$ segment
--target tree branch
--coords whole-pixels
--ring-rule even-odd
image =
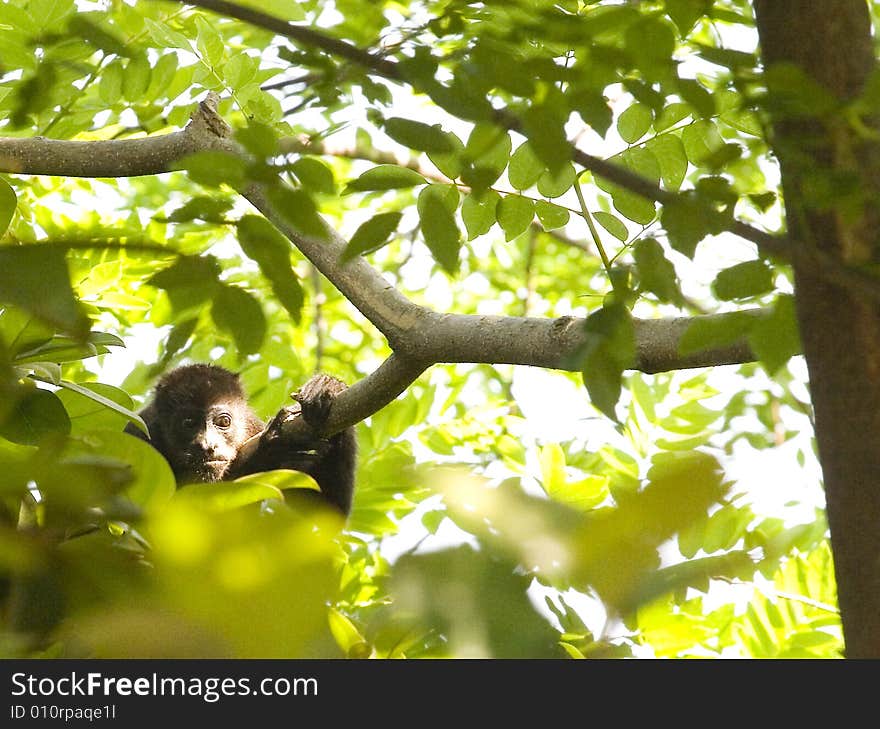
[[[340,256],[348,243],[328,225],[323,236],[307,236],[292,227],[270,203],[261,184],[251,184],[241,193],[291,241],[387,339],[394,353],[375,371],[339,396],[326,427],[333,433],[372,414],[399,395],[430,365],[443,362],[514,364],[575,371],[579,368],[576,355],[586,342],[584,319],[569,317],[554,319],[438,313],[409,301],[361,256],[341,265]],[[93,142],[73,142],[41,138],[28,139],[0,138],[0,172],[59,175],[74,177],[126,177],[170,171],[180,156],[207,150],[219,150],[239,155],[244,153],[231,138],[230,129],[217,113],[217,94],[211,94],[202,102],[183,131],[143,139]],[[637,359],[632,368],[646,372],[752,361],[754,356],[745,341],[685,356],[678,353],[680,339],[692,321],[706,317],[635,320]],[[292,420],[289,427],[304,427],[300,419]],[[722,321],[732,314],[718,314],[711,317]]]

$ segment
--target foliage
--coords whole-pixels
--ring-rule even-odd
[[[745,0],[586,1],[284,0],[248,5],[316,32],[299,40],[179,3],[12,0],[0,6],[0,135],[89,141],[159,134],[182,127],[207,91],[221,92],[221,110],[250,161],[210,151],[181,160],[179,172],[114,181],[13,175],[0,178],[0,531],[3,655],[412,657],[837,656],[842,646],[833,578],[810,430],[788,268],[723,233],[734,218],[780,227],[776,172],[765,139],[753,17]],[[352,383],[372,370],[390,351],[348,302],[315,274],[278,230],[240,203],[235,190],[262,181],[296,230],[321,235],[321,215],[349,241],[345,258],[365,257],[405,294],[438,310],[464,313],[585,317],[589,343],[578,362],[592,406],[569,374],[533,375],[509,366],[435,366],[399,398],[358,426],[361,457],[354,510],[344,529],[332,516],[289,508],[280,489],[307,486],[287,473],[177,493],[167,464],[142,442],[121,432],[156,375],[182,360],[213,361],[240,372],[257,412],[268,417],[316,367]],[[769,316],[699,321],[682,341],[682,354],[747,337],[762,363],[722,372],[633,373],[634,318],[730,310],[768,306]],[[662,205],[584,166],[567,140],[675,196]],[[793,103],[816,95],[792,79],[777,79]],[[746,466],[786,458],[783,477]],[[341,53],[337,41],[370,54]]]

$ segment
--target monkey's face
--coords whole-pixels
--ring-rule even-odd
[[[166,456],[179,480],[192,482],[212,482],[221,480],[235,457],[242,442],[246,439],[245,424],[236,409],[231,404],[217,403],[203,411],[188,409],[180,411],[171,425],[171,442],[176,444]]]

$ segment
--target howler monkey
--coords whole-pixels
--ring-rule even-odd
[[[149,438],[131,422],[126,426],[125,431],[147,441],[161,453],[169,463],[179,484],[228,480],[253,473],[281,468],[301,471],[313,477],[326,500],[347,516],[351,508],[356,457],[356,441],[353,427],[327,438],[289,436],[282,431],[282,424],[291,418],[304,417],[309,426],[318,430],[326,421],[333,399],[347,387],[342,382],[324,374],[315,375],[293,395],[296,404],[281,409],[266,426],[249,407],[238,375],[216,365],[194,364],[179,367],[165,374],[157,383],[152,401],[139,413],[149,428]]]

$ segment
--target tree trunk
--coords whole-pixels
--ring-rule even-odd
[[[774,118],[772,146],[781,164],[788,231],[798,250],[793,260],[798,318],[809,375],[819,453],[823,471],[829,523],[847,657],[880,657],[880,398],[880,304],[832,282],[808,251],[817,249],[838,266],[860,266],[878,263],[878,183],[880,168],[877,143],[860,134],[840,113],[819,118],[793,114],[790,106],[778,106],[771,87],[770,108]],[[875,65],[868,7],[864,0],[754,0],[754,6],[765,68],[771,71],[777,63],[793,64],[843,102],[858,96]],[[817,196],[816,189],[829,191]]]

